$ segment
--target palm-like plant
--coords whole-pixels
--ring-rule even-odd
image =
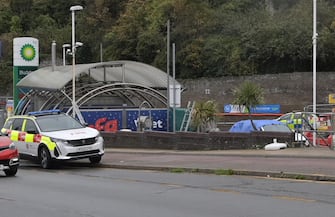
[[[216,127],[215,120],[215,115],[217,112],[217,103],[214,101],[209,100],[211,101],[201,102],[197,102],[195,106],[194,110],[192,114],[192,125],[197,128],[197,132],[204,132],[209,131],[214,128]]]
[[[240,105],[240,109],[243,105],[247,110],[249,115],[249,120],[250,118],[253,127],[255,128],[254,124],[252,120],[251,115],[252,108],[253,108],[257,105],[263,103],[263,89],[258,85],[249,81],[244,81],[238,88],[234,90],[234,95],[235,99],[233,103],[234,104]]]

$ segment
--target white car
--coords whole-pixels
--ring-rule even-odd
[[[38,159],[42,168],[48,168],[52,167],[53,163],[57,161],[73,160],[77,159],[88,158],[91,163],[99,163],[104,153],[104,141],[99,132],[95,129],[84,126],[75,119],[68,115],[60,112],[59,110],[47,110],[49,111],[32,112],[27,115],[12,116],[7,119],[1,131],[2,135],[7,135],[15,144],[19,151],[21,158]]]

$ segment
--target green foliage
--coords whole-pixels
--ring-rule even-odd
[[[0,34],[8,33],[10,29],[11,25],[11,19],[12,15],[10,11],[5,9],[1,9],[3,10],[0,10]]]
[[[76,39],[84,43],[84,47],[78,50],[78,63],[91,62],[96,62],[100,60],[100,44],[103,48],[103,61],[123,59],[139,61],[154,65],[165,71],[166,67],[166,58],[167,20],[170,20],[170,35],[171,43],[176,43],[176,78],[190,78],[246,75],[291,72],[297,71],[304,72],[310,72],[312,63],[312,20],[313,10],[311,1],[301,0],[192,0],[39,0],[0,0],[0,39],[3,43],[3,58],[1,62],[12,62],[12,38],[22,36],[31,36],[39,39],[40,55],[40,62],[50,61],[51,50],[50,45],[53,39],[57,41],[57,53],[60,59],[62,54],[61,45],[71,42],[71,14],[69,8],[73,5],[82,5],[85,9],[76,13]],[[318,71],[330,71],[335,69],[335,17],[335,0],[330,0],[318,1]]]
[[[228,11],[234,11],[243,12],[247,11],[251,8],[257,8],[265,3],[263,2],[265,1],[261,1],[245,0],[232,0],[228,1],[225,1],[224,5],[223,3],[223,8]]]
[[[192,126],[196,128],[198,133],[199,132],[207,132],[211,130],[216,127],[215,120],[216,116],[215,115],[217,112],[217,103],[214,101],[209,100],[211,101],[201,102],[196,102],[194,110],[192,114]]]
[[[10,31],[16,34],[18,34],[22,32],[22,27],[21,20],[19,16],[13,16],[11,19],[10,26],[11,24],[10,29]]]
[[[234,175],[235,171],[234,173],[234,170],[230,169],[218,169],[214,171],[214,174],[217,175]]]
[[[181,168],[173,168],[169,170],[171,171],[169,172],[174,173],[185,173],[185,169]]]
[[[157,52],[160,52],[160,46],[159,35],[154,32],[153,33],[148,31],[143,33],[138,36],[138,41],[136,49],[136,53],[138,57],[138,61],[152,63],[155,58],[157,54]]]
[[[238,88],[234,90],[234,99],[235,97],[233,104],[235,104],[246,107],[249,113],[251,112],[251,108],[255,107],[255,106],[263,103],[263,89],[259,86],[256,84],[249,81],[244,81]]]
[[[147,10],[146,5],[144,0],[140,1],[130,0],[127,5],[125,11],[119,19],[117,26],[114,27],[111,32],[107,33],[106,37],[107,45],[106,54],[113,59],[120,59],[137,60],[137,50],[138,38],[140,34],[144,32],[147,22],[144,18],[147,16]]]
[[[180,74],[180,77],[185,78],[192,78],[203,77],[205,76],[203,68],[204,68],[204,65],[202,57],[202,52],[204,44],[204,41],[201,39],[197,39],[188,44],[187,44],[185,48],[180,51],[179,58],[182,59],[182,63],[181,63],[184,69]]]
[[[5,93],[9,93],[12,86],[12,69],[13,71],[11,64],[7,62],[2,62],[4,63],[0,63],[0,87],[1,87],[3,92]]]

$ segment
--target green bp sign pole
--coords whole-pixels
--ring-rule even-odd
[[[17,83],[31,72],[37,69],[39,65],[39,43],[38,39],[30,37],[17,37],[19,38],[14,38],[13,43],[13,90],[14,108],[16,109],[20,100],[24,94],[26,90],[20,90],[16,87]]]

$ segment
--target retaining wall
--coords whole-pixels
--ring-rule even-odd
[[[119,131],[114,133],[106,132],[102,132],[105,142],[105,147],[112,148],[128,148],[151,149],[180,150],[218,150],[241,149],[255,149],[262,148],[267,144],[272,143],[274,138],[277,138],[277,142],[285,142],[291,145],[294,143],[294,134],[289,133],[269,132],[238,133],[222,132],[201,133],[187,132],[175,132],[177,133],[165,132],[146,131],[142,132],[125,132]]]
[[[179,80],[186,89],[182,95],[182,106],[185,107],[188,101],[200,101],[215,100],[219,106],[219,112],[223,112],[224,104],[231,104],[234,100],[233,92],[243,81],[247,80],[257,84],[264,89],[264,104],[281,104],[281,113],[285,113],[294,110],[302,110],[305,106],[313,104],[313,72],[295,72],[293,73],[271,74],[234,77],[232,76],[213,78],[187,79]],[[329,95],[335,93],[334,83],[335,83],[335,72],[317,72],[316,83],[317,104],[327,104]]]

